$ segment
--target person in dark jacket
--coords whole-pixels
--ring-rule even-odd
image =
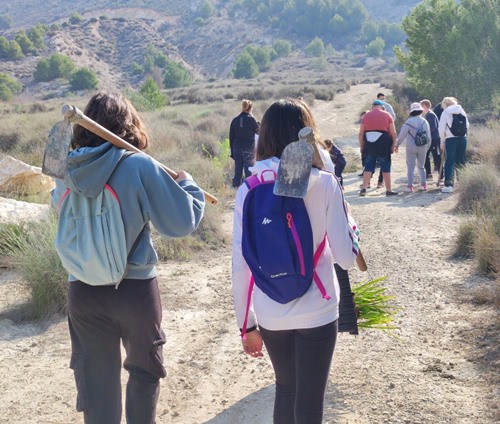
[[[434,170],[439,172],[441,162],[440,141],[439,131],[438,129],[439,123],[439,119],[436,115],[431,108],[431,102],[427,99],[419,101],[423,109],[423,116],[429,124],[431,133],[431,145],[427,153],[425,162],[426,178],[429,180],[433,178],[431,167],[430,155],[432,154],[434,165]]]
[[[235,163],[235,168],[234,177],[232,181],[232,187],[237,188],[241,185],[243,172],[245,173],[245,177],[249,177],[251,174],[249,167],[254,165],[255,151],[255,144],[256,136],[259,132],[259,125],[252,113],[253,105],[250,100],[244,99],[242,102],[242,112],[231,121],[229,136],[231,157]]]
[[[342,188],[344,187],[343,182],[342,173],[345,168],[346,164],[346,160],[344,155],[340,148],[335,145],[331,139],[322,140],[326,146],[331,158],[334,165],[335,170],[334,175],[338,178]]]

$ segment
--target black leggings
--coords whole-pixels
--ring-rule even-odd
[[[324,326],[307,329],[272,331],[260,327],[260,331],[275,372],[276,386],[273,420],[274,424],[321,424],[323,416],[323,405],[330,367],[338,331],[337,320]]]

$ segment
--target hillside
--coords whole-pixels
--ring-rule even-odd
[[[146,46],[151,45],[174,61],[183,63],[196,81],[226,78],[232,69],[236,57],[248,44],[271,45],[280,35],[279,30],[254,18],[249,20],[247,15],[224,0],[213,1],[214,13],[207,19],[200,20],[200,10],[204,2],[200,0],[186,2],[167,0],[152,1],[148,0],[107,0],[96,2],[76,0],[69,4],[61,0],[48,0],[44,2],[35,2],[24,0],[4,0],[0,6],[0,15],[10,19],[10,28],[1,30],[0,34],[10,39],[20,29],[26,30],[38,23],[44,23],[52,27],[47,33],[44,41],[47,48],[32,56],[27,56],[19,61],[0,61],[0,72],[6,72],[22,82],[27,96],[50,97],[63,94],[62,81],[35,85],[31,79],[38,60],[57,52],[65,54],[79,67],[88,67],[95,71],[102,87],[123,89],[129,86],[136,88],[146,77],[133,72],[133,63],[143,63]],[[403,16],[416,1],[412,1],[406,6],[397,5],[378,7],[369,0],[364,1],[373,19],[382,19],[381,13],[387,12],[387,18],[399,22]],[[294,50],[301,53],[311,38],[306,35],[286,34]],[[293,70],[295,65],[304,66],[300,60],[305,58],[304,54],[281,61],[279,66]],[[82,23],[71,23],[69,19],[75,12],[83,18]],[[347,57],[352,61],[352,52],[341,52],[337,55]],[[331,66],[326,72],[335,72]]]

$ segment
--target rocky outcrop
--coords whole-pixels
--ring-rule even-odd
[[[30,222],[43,220],[48,218],[50,211],[50,206],[47,205],[31,203],[0,197],[0,224],[6,224],[8,223],[19,224],[23,222]]]
[[[29,165],[10,156],[5,156],[0,162],[0,192],[15,193],[26,195],[45,193],[54,187],[53,179],[41,173],[41,168]]]

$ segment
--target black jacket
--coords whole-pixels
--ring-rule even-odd
[[[232,120],[230,127],[229,137],[231,153],[232,156],[235,150],[244,150],[253,149],[255,144],[255,136],[259,131],[259,125],[253,116],[246,112],[242,112]]]

